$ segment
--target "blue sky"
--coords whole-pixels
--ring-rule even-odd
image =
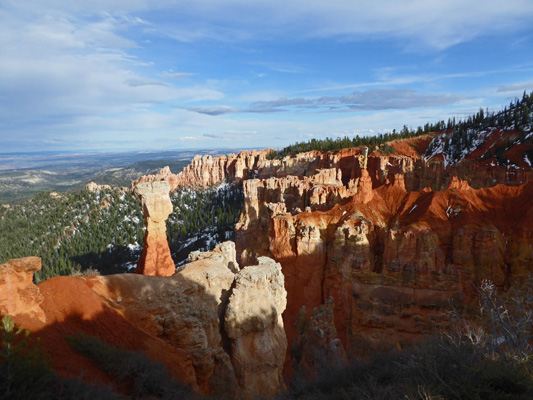
[[[247,147],[277,147],[314,138],[373,134],[460,116],[477,111],[481,107],[498,110],[516,96],[533,89],[533,0],[376,0],[372,1],[342,0],[271,0],[267,1],[237,0],[152,1],[144,0],[3,0],[0,4],[0,153],[17,151],[68,150],[118,150]]]

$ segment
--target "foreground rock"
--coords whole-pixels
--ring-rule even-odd
[[[243,388],[243,395],[250,398],[260,395],[272,396],[283,388],[282,367],[284,362],[287,345],[287,341],[281,316],[286,307],[286,299],[287,293],[284,287],[284,278],[279,264],[266,257],[262,257],[258,261],[259,265],[247,267],[237,274],[234,287],[226,310],[224,327],[231,342],[231,358],[240,387]]]
[[[286,294],[280,265],[267,258],[262,258],[259,265],[240,269],[235,262],[234,244],[226,242],[211,252],[202,254],[171,277],[151,276],[128,274],[80,278],[74,277],[59,277],[50,279],[35,287],[30,279],[38,266],[35,258],[13,260],[0,267],[0,293],[6,293],[12,279],[12,266],[16,266],[22,278],[16,290],[0,298],[0,309],[3,314],[9,312],[17,324],[31,331],[50,353],[54,369],[63,376],[70,377],[84,375],[84,379],[95,382],[111,382],[112,378],[106,375],[87,359],[72,351],[63,337],[80,333],[98,336],[114,345],[144,351],[154,360],[162,362],[175,378],[203,394],[217,396],[269,396],[284,387],[281,377],[287,344],[281,315],[285,308]]]

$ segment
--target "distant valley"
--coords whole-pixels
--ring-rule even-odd
[[[53,191],[62,192],[81,189],[90,181],[113,186],[129,186],[132,181],[143,175],[155,173],[164,166],[169,166],[173,172],[178,172],[189,163],[196,154],[204,155],[209,154],[215,156],[232,152],[240,149],[226,149],[222,150],[183,150],[156,152],[148,151],[105,153],[74,153],[62,152],[24,153],[0,153],[0,205],[15,202],[29,198],[38,193],[45,191]]]

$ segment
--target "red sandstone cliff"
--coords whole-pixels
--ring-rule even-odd
[[[319,307],[328,296],[335,298],[335,322],[337,332],[348,352],[354,355],[368,354],[373,349],[401,346],[449,323],[445,310],[452,299],[457,304],[466,304],[473,299],[471,283],[487,278],[504,290],[511,285],[520,286],[533,268],[533,182],[516,187],[499,186],[475,190],[464,181],[453,179],[448,189],[438,193],[428,190],[406,192],[401,174],[393,182],[379,187],[364,195],[360,191],[353,197],[339,202],[326,211],[314,210],[309,206],[307,212],[294,212],[294,208],[282,209],[285,204],[294,206],[298,199],[285,203],[273,203],[269,197],[258,196],[267,181],[247,181],[244,186],[246,203],[236,232],[237,248],[245,264],[266,255],[280,262],[286,278],[288,301],[284,319],[289,341],[293,339],[296,331],[294,325],[301,307]]]
[[[256,173],[257,165],[261,162],[265,160],[269,151],[261,150],[257,151],[243,151],[236,155],[232,154],[224,156],[213,157],[209,155],[202,156],[196,155],[189,165],[182,171],[174,175],[168,167],[161,169],[160,174],[144,176],[132,183],[132,189],[138,183],[144,182],[161,181],[165,180],[169,182],[172,191],[181,186],[185,186],[208,187],[228,180],[238,183],[252,176]]]
[[[434,135],[390,142],[393,154],[384,154],[372,148],[367,157],[362,148],[345,149],[334,152],[315,151],[286,157],[282,160],[268,160],[265,153],[241,153],[238,157],[198,158],[177,176],[163,170],[161,176],[146,179],[167,179],[175,185],[207,185],[229,178],[243,183],[245,203],[236,231],[237,259],[246,265],[253,263],[261,256],[269,256],[280,262],[286,277],[288,304],[284,317],[286,330],[292,341],[297,312],[302,306],[319,307],[330,296],[335,297],[335,326],[348,352],[355,354],[374,348],[398,346],[448,323],[444,308],[450,299],[467,304],[472,299],[471,283],[487,277],[504,290],[511,285],[519,285],[532,266],[530,243],[533,243],[531,211],[532,186],[533,170],[525,161],[525,148],[506,152],[514,168],[499,164],[485,154],[491,146],[511,140],[516,133],[492,130],[475,151],[452,164],[443,153],[433,152],[430,158],[422,157]],[[230,158],[248,166],[237,173],[228,167]],[[494,186],[495,183],[511,184],[515,187]],[[456,176],[469,179],[467,183]]]

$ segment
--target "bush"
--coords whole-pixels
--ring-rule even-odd
[[[0,326],[1,343],[0,352],[0,399],[45,399],[50,395],[49,386],[54,378],[54,374],[49,366],[48,357],[41,347],[29,337],[29,332],[25,331],[21,328],[16,329],[14,323],[8,314],[2,318]]]
[[[377,400],[381,399],[434,400],[501,400],[505,399],[524,400],[533,398],[532,350],[533,308],[533,296],[532,281],[525,281],[526,291],[520,293],[511,291],[506,294],[507,301],[499,296],[490,281],[483,281],[478,290],[480,297],[479,319],[474,323],[455,312],[455,331],[433,338],[402,351],[376,355],[367,362],[357,361],[342,370],[327,372],[317,381],[304,383],[299,382],[280,398],[290,399],[360,399]]]
[[[38,342],[31,339],[28,332],[20,328],[16,329],[13,321],[8,314],[2,318],[0,326],[1,343],[0,350],[0,400],[68,400],[72,399],[81,400],[115,400],[120,398],[107,387],[90,386],[79,379],[67,380],[61,378],[53,372],[50,366],[48,356]]]
[[[131,351],[115,347],[96,337],[84,335],[79,335],[74,337],[68,337],[67,341],[75,351],[90,358],[104,370],[114,377],[121,383],[125,383],[129,385],[131,393],[134,397],[155,396],[162,399],[178,399],[183,400],[191,397],[191,391],[185,386],[173,380],[160,362],[152,362],[147,355],[139,351]]]

